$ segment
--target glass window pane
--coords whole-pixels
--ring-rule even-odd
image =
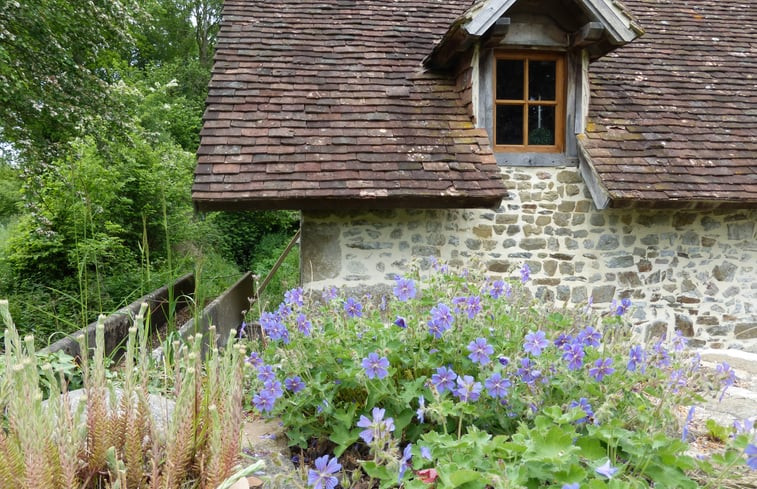
[[[529,100],[543,100],[554,101],[556,93],[556,61],[541,61],[531,60],[529,63]]]
[[[496,145],[523,145],[523,107],[519,105],[497,105],[496,118]]]
[[[502,100],[524,100],[524,60],[497,60],[496,86],[496,98]]]
[[[551,146],[555,144],[555,106],[550,106],[530,105],[528,112],[528,130],[529,128],[528,141],[528,145],[544,145]]]

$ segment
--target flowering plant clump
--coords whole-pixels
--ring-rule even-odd
[[[489,278],[468,270],[458,274],[435,262],[421,281],[421,272],[398,278],[385,298],[346,296],[333,289],[322,294],[295,292],[273,313],[262,313],[260,321],[266,335],[249,358],[250,401],[258,413],[281,416],[291,446],[311,451],[308,484],[314,487],[335,487],[340,476],[343,489],[358,479],[372,479],[376,487],[501,488],[517,487],[618,488],[657,487],[694,488],[715,482],[727,469],[757,467],[757,452],[752,426],[733,434],[725,454],[703,459],[688,456],[688,426],[673,415],[673,407],[694,405],[708,386],[716,396],[734,383],[733,371],[726,364],[710,375],[685,349],[682,335],[648,344],[632,340],[623,317],[633,305],[624,297],[607,310],[595,312],[591,307],[557,311],[531,300],[521,283],[529,282],[531,270],[525,265],[512,282]]]

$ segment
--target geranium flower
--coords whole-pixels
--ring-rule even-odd
[[[425,399],[423,395],[420,395],[418,399],[419,408],[417,409],[416,414],[417,417],[420,423],[424,423],[425,419]]]
[[[749,467],[754,470],[757,470],[757,445],[753,444],[748,444],[745,450],[745,453],[747,457],[747,461],[746,462]]]
[[[520,270],[521,281],[523,285],[524,284],[528,282],[530,278],[531,271],[529,266],[526,262]]]
[[[466,348],[471,352],[468,357],[473,363],[477,363],[481,365],[486,365],[490,363],[489,355],[493,354],[494,350],[487,342],[485,338],[480,337],[475,340],[470,342]]]
[[[285,379],[285,388],[293,393],[297,393],[305,388],[305,384],[299,376],[295,376],[293,377]]]
[[[273,371],[272,367],[268,365],[261,365],[258,369],[258,374],[257,376],[260,381],[264,383],[267,382],[272,381],[276,379],[275,373]]]
[[[395,283],[393,290],[394,295],[398,300],[403,302],[407,301],[416,297],[417,293],[416,285],[412,279],[397,277]]]
[[[602,334],[594,328],[589,326],[580,331],[576,338],[581,341],[585,347],[592,346],[596,348],[600,346],[600,342],[602,338]]]
[[[362,414],[357,424],[358,427],[365,428],[359,435],[368,445],[375,440],[380,441],[388,437],[390,433],[394,431],[395,428],[393,420],[391,417],[384,419],[385,409],[374,407],[372,411],[372,420]]]
[[[457,389],[453,390],[453,395],[463,402],[474,402],[479,399],[482,388],[481,382],[476,382],[472,376],[457,376]]]
[[[502,378],[500,374],[495,372],[485,382],[486,389],[490,396],[494,398],[502,398],[506,397],[508,393],[511,386],[511,382],[509,380]]]
[[[371,352],[367,357],[363,359],[361,365],[365,369],[366,375],[369,379],[377,378],[382,379],[388,375],[389,360],[385,357],[380,357],[376,352]]]
[[[457,375],[452,369],[442,366],[437,369],[436,373],[432,375],[431,380],[432,383],[440,394],[441,394],[448,390],[451,391],[454,389]]]
[[[454,316],[448,306],[443,303],[439,303],[431,309],[431,319],[428,321],[429,331],[435,338],[439,339],[446,330],[450,329],[454,321]]]
[[[341,465],[336,457],[330,459],[329,455],[325,455],[315,460],[315,470],[310,469],[308,473],[308,480],[307,484],[315,489],[334,489],[338,483],[338,479],[332,474],[335,474],[341,470]]]
[[[529,332],[525,337],[523,345],[524,352],[534,355],[532,356],[540,356],[543,349],[550,345],[549,343],[544,332],[542,331],[538,331],[534,332]]]
[[[297,328],[304,336],[308,337],[311,335],[311,331],[312,323],[309,321],[304,313],[299,313],[296,319]]]
[[[412,448],[412,444],[408,442],[408,445],[404,448],[402,457],[400,461],[399,473],[398,480],[398,484],[400,483],[407,469],[411,467],[410,461],[412,457],[412,453],[411,452]]]
[[[610,375],[614,373],[615,369],[611,367],[613,362],[612,358],[597,359],[594,364],[594,367],[589,369],[589,373],[594,379],[598,381],[602,381],[604,377]]]
[[[577,401],[573,401],[569,404],[568,408],[580,408],[584,412],[586,416],[576,420],[576,423],[581,424],[588,422],[590,418],[594,415],[594,413],[589,402],[587,398],[583,397]]]
[[[619,469],[611,466],[609,459],[601,466],[596,468],[595,470],[597,473],[606,477],[609,479],[613,477],[617,473]]]
[[[284,295],[284,301],[287,305],[292,306],[302,307],[304,303],[304,298],[303,289],[300,287],[286,291]]]
[[[627,365],[627,370],[632,371],[636,371],[639,365],[644,363],[646,354],[642,346],[640,345],[636,345],[631,347],[629,354],[629,361]]]
[[[349,297],[344,303],[344,310],[346,313],[348,318],[357,318],[362,317],[362,304],[352,297]]]
[[[406,320],[405,318],[401,316],[397,316],[397,317],[393,324],[400,327],[400,328],[405,329],[407,328]]]

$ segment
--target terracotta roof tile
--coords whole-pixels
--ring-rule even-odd
[[[474,128],[452,76],[423,71],[421,61],[455,18],[471,4],[470,0],[405,0],[387,1],[306,0],[266,1],[226,0],[208,98],[192,198],[200,209],[237,208],[342,208],[346,205],[369,207],[463,207],[496,205],[506,192],[484,133]]]
[[[757,0],[703,2],[687,0],[624,0],[644,27],[647,34],[591,65],[590,70],[592,96],[586,135],[581,141],[611,197],[615,202],[669,200],[700,201],[730,201],[753,205],[757,202],[757,42]]]

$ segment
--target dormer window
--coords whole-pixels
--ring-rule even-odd
[[[529,53],[495,53],[492,88],[494,92],[493,117],[493,136],[495,152],[533,152],[558,153],[564,151],[565,139],[565,66],[564,55],[556,53]]]

